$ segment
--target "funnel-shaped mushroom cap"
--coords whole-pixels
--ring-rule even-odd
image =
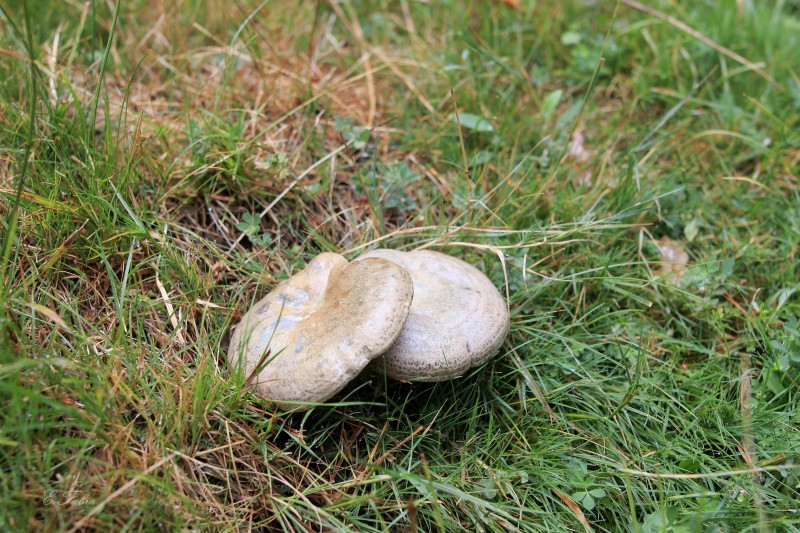
[[[490,280],[480,271],[464,261],[445,254],[431,251],[418,251],[406,252],[384,249],[378,249],[365,254],[359,259],[383,258],[398,264],[410,273],[414,287],[414,297],[406,324],[397,341],[376,363],[384,366],[388,375],[397,379],[423,381],[442,381],[460,376],[470,368],[483,363],[496,353],[509,331],[509,314],[504,299]]]
[[[259,370],[254,382],[259,394],[274,401],[282,408],[304,408],[287,402],[323,402],[338,392],[373,359],[388,349],[398,336],[406,320],[413,295],[413,286],[409,274],[394,263],[378,258],[350,263],[338,254],[322,253],[296,275],[284,281],[246,313],[232,335],[228,356],[232,366],[243,365],[246,377]]]

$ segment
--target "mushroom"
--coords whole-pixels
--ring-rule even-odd
[[[413,284],[407,272],[392,262],[378,258],[349,263],[340,254],[322,253],[296,275],[282,282],[245,314],[233,333],[228,354],[229,361],[236,368],[243,366],[247,376],[253,375],[257,393],[271,400],[284,409],[306,409],[310,406],[297,405],[292,402],[324,402],[338,392],[373,359],[388,349],[400,333],[407,318],[413,294]]]
[[[431,251],[415,251],[407,252],[385,249],[378,249],[362,255],[357,262],[381,258],[394,262],[408,271],[413,281],[414,295],[407,321],[398,339],[386,353],[374,363],[383,366],[390,377],[401,380],[424,381],[442,381],[461,376],[470,368],[482,364],[498,351],[509,331],[510,322],[508,310],[504,299],[490,280],[479,270],[462,260],[445,254]]]

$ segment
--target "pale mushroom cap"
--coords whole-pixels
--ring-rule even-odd
[[[384,249],[378,249],[365,254],[359,259],[383,258],[398,264],[409,272],[413,281],[414,297],[406,324],[396,342],[376,363],[383,366],[390,377],[403,380],[428,381],[442,381],[460,376],[470,368],[482,364],[497,352],[509,332],[510,322],[508,310],[504,299],[491,281],[475,267],[458,258],[432,251],[418,251],[406,252]]]
[[[388,349],[400,333],[407,318],[413,294],[413,285],[408,273],[392,262],[377,258],[351,263],[338,254],[322,253],[297,274],[282,282],[245,314],[233,333],[228,354],[229,360],[235,368],[244,367],[245,377],[250,376],[261,362],[261,369],[254,381],[257,392],[285,409],[304,408],[287,402],[324,402],[338,392],[373,359]]]

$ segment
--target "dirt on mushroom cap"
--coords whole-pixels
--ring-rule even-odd
[[[396,263],[410,272],[414,285],[414,297],[405,327],[392,347],[373,364],[383,366],[389,376],[397,379],[419,381],[442,381],[460,376],[470,368],[482,364],[495,354],[508,334],[510,321],[506,303],[494,284],[478,269],[462,260],[439,252],[427,251],[404,252],[395,250],[379,249],[363,254],[356,262],[373,258],[383,258]]]
[[[413,285],[409,274],[395,263],[381,259],[349,263],[339,254],[323,253],[309,263],[303,271],[280,284],[246,313],[232,335],[228,358],[235,368],[243,367],[246,377],[258,370],[254,382],[258,394],[275,401],[282,408],[304,408],[290,402],[323,402],[338,392],[373,359],[388,349],[401,332],[407,318],[413,295]]]

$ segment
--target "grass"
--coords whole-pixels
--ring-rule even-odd
[[[26,1],[26,14],[0,0],[0,206],[4,251],[0,265],[0,530],[235,530],[722,531],[798,531],[800,442],[797,385],[800,374],[800,185],[800,13],[796,2],[541,2],[328,2],[282,3],[127,0],[119,3]],[[512,333],[497,358],[455,382],[414,385],[363,375],[329,403],[304,413],[285,413],[250,393],[224,360],[229,331],[252,302],[323,250],[354,256],[377,245],[403,249],[431,247],[468,259],[509,292]],[[664,267],[665,248],[686,253],[687,267],[677,278]]]

